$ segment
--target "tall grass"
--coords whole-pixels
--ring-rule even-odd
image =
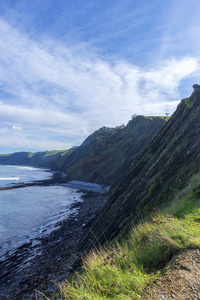
[[[149,221],[142,221],[129,232],[126,239],[120,242],[116,242],[92,251],[88,256],[83,259],[83,269],[81,273],[75,272],[70,281],[59,285],[60,292],[50,299],[55,299],[59,300],[64,299],[78,299],[82,300],[99,299],[118,299],[123,300],[140,299],[142,292],[146,285],[162,275],[165,266],[174,255],[182,250],[200,246],[200,175],[197,175],[192,178],[187,188],[177,193],[174,199],[167,208],[163,209],[155,215],[151,216]]]

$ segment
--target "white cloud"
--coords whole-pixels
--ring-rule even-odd
[[[5,143],[25,146],[32,148],[50,149],[63,148],[82,142],[86,135],[103,126],[116,126],[127,122],[133,113],[149,115],[161,115],[167,112],[171,113],[175,110],[179,96],[178,88],[182,80],[200,70],[199,60],[193,57],[173,58],[155,65],[150,69],[140,68],[125,61],[110,62],[92,53],[81,51],[79,53],[54,40],[47,39],[42,43],[37,42],[4,22],[0,20],[0,87],[1,91],[0,106],[0,122],[5,125],[10,123],[15,134],[15,139],[11,133],[8,139],[1,130],[1,146]]]
[[[9,131],[9,135],[2,135],[0,143],[0,147],[4,147],[6,144],[6,147],[22,149],[32,149],[54,150],[57,149],[69,149],[72,145],[66,141],[64,142],[59,141],[55,140],[52,143],[52,140],[44,139],[43,140],[43,136],[37,139],[38,138],[33,139],[24,135],[19,135],[13,134]]]
[[[12,129],[15,130],[19,131],[23,130],[23,127],[14,125],[13,124]]]
[[[5,104],[2,102],[0,102],[0,119],[5,122],[12,119],[14,121],[13,122],[26,124],[28,127],[28,124],[36,126],[48,127],[52,127],[52,129],[57,128],[66,128],[66,126],[70,126],[71,122],[75,122],[77,114],[76,113],[66,114],[56,110],[45,109],[41,109],[36,107],[30,108],[31,109],[9,104]],[[78,124],[78,119],[77,122]],[[17,128],[12,128],[15,129]]]
[[[85,128],[83,128],[83,133],[86,135],[88,135],[87,129]]]

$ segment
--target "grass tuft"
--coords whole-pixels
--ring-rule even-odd
[[[200,175],[195,175],[190,182],[187,188],[177,193],[173,201],[169,204],[168,208],[163,209],[155,215],[151,216],[149,221],[142,221],[136,226],[131,229],[125,240],[120,242],[116,242],[92,251],[83,261],[83,271],[80,273],[75,273],[72,279],[64,284],[59,286],[60,290],[59,294],[56,294],[53,299],[61,300],[62,299],[79,299],[84,300],[97,299],[120,299],[129,300],[140,299],[142,292],[147,284],[152,282],[162,275],[165,267],[173,255],[185,249],[200,247]]]

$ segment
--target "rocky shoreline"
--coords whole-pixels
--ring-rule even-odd
[[[36,290],[37,290],[49,296],[55,292],[57,288],[56,283],[64,281],[65,279],[72,271],[70,267],[80,256],[77,246],[78,242],[86,230],[87,225],[105,203],[106,201],[106,194],[92,191],[87,191],[81,190],[82,196],[81,195],[82,201],[79,201],[72,204],[70,208],[72,212],[67,219],[56,224],[59,228],[44,237],[33,240],[28,243],[21,246],[12,254],[7,257],[4,261],[0,261],[0,300],[12,299],[15,300],[29,300],[36,299]],[[37,291],[37,299],[41,299],[41,294]]]

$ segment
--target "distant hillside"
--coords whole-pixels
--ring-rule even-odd
[[[155,208],[168,202],[168,198],[176,191],[185,186],[188,180],[191,176],[199,171],[200,161],[200,85],[194,85],[194,91],[190,97],[182,100],[174,114],[155,138],[148,146],[145,151],[138,156],[127,172],[124,171],[119,180],[118,185],[116,181],[112,188],[106,204],[89,226],[88,234],[85,236],[80,244],[81,249],[87,250],[95,244],[103,243],[118,235],[121,230],[126,228],[133,220],[137,220],[141,214],[147,215]]]
[[[55,151],[47,151],[34,153],[28,152],[21,152],[10,154],[4,154],[0,155],[0,164],[5,165],[21,165],[28,166],[43,167],[52,168],[52,170],[56,160],[56,163],[61,162],[73,152],[76,147],[74,147],[68,150],[62,150],[58,151],[54,150]]]
[[[165,117],[155,117],[133,116],[132,120],[125,126],[120,126],[112,128],[103,127],[93,133],[78,147],[74,147],[69,150],[57,151],[50,151],[34,153],[27,152],[17,153],[7,156],[0,156],[0,164],[10,164],[27,165],[50,168],[54,170],[65,172],[67,175],[67,180],[79,180],[109,185],[113,183],[116,178],[116,175],[127,170],[141,152],[155,136],[165,124],[169,118]]]

